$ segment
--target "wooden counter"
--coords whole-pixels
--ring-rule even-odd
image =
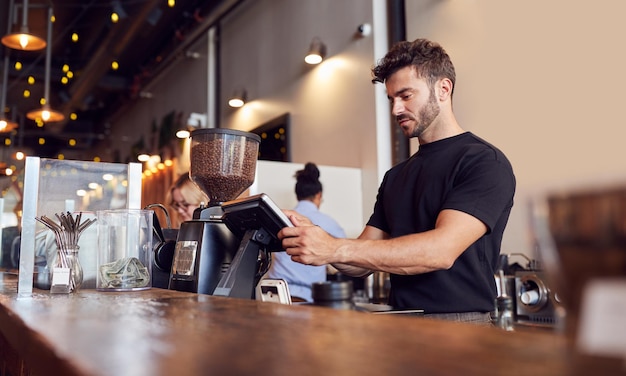
[[[33,375],[312,375],[560,375],[571,374],[564,338],[549,332],[505,332],[498,329],[398,315],[378,315],[354,311],[341,311],[320,307],[296,305],[292,306],[155,289],[121,293],[84,290],[68,295],[52,295],[47,291],[35,289],[32,297],[17,299],[16,277],[4,275],[0,290],[0,331],[4,339],[1,353],[15,353]]]

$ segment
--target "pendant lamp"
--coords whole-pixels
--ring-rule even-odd
[[[0,101],[0,133],[4,133],[9,132],[16,128],[18,123],[10,121],[6,118],[6,112],[5,112],[8,83],[9,56],[8,52],[7,50],[4,59],[3,71],[2,88],[1,96]],[[11,1],[9,12],[8,32],[10,29],[10,14],[12,14],[13,5]]]
[[[5,115],[6,99],[8,83],[8,69],[9,61],[8,56],[5,56],[4,63],[4,68],[2,86],[2,91],[0,101],[0,133],[4,133],[9,132],[17,128],[17,123],[8,120]]]
[[[7,33],[1,40],[4,45],[12,49],[32,51],[36,50],[40,50],[46,47],[46,42],[45,40],[30,33],[29,29],[27,25],[28,21],[28,0],[23,0],[22,23],[19,32],[13,33]],[[11,19],[12,11],[8,13]],[[11,25],[11,21],[9,18],[9,25]]]
[[[40,119],[45,122],[55,122],[62,121],[65,117],[62,113],[51,109],[49,103],[50,80],[51,60],[52,25],[53,12],[51,7],[48,7],[48,30],[46,50],[45,69],[45,78],[44,101],[43,107],[39,109],[28,112],[26,116],[32,120]]]

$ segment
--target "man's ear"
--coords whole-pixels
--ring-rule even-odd
[[[442,78],[437,82],[436,86],[437,90],[437,94],[439,101],[444,101],[449,100],[452,92],[453,86],[453,85],[450,79],[446,78]]]

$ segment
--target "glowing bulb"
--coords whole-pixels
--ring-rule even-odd
[[[17,152],[16,152],[15,156],[16,160],[23,160],[25,156],[25,154],[23,152],[19,151]]]
[[[117,13],[113,12],[111,15],[111,20],[113,23],[117,23],[119,20],[119,15]]]
[[[43,110],[42,112],[42,116],[41,116],[43,121],[48,121],[50,118],[50,112],[47,110]]]
[[[190,136],[190,132],[187,130],[180,130],[176,132],[176,137],[178,138],[185,139],[189,137]]]
[[[28,36],[24,34],[21,34],[19,38],[19,42],[22,48],[22,49],[26,49],[26,48],[28,44]]]
[[[6,128],[8,124],[6,120],[2,119],[0,119],[0,131],[2,131]]]
[[[73,42],[77,42],[79,38],[78,34],[74,32],[73,34],[72,32],[71,39]]]
[[[321,63],[322,59],[323,58],[319,55],[317,54],[310,54],[305,57],[305,62],[309,64],[313,65]]]
[[[242,107],[244,104],[243,100],[239,98],[233,98],[228,101],[229,106],[236,108]]]

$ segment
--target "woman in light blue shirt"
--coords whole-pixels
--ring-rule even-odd
[[[319,226],[334,237],[342,238],[346,236],[341,226],[331,217],[319,211],[322,200],[322,185],[319,180],[320,172],[316,165],[310,162],[305,165],[304,169],[296,172],[296,181],[295,191],[298,203],[293,210],[309,218],[313,224]],[[292,261],[289,255],[284,252],[273,252],[272,257],[272,263],[266,278],[277,279],[283,279],[287,282],[290,294],[294,302],[303,301],[312,302],[311,287],[314,282],[326,281],[326,266],[316,266],[306,265]]]

